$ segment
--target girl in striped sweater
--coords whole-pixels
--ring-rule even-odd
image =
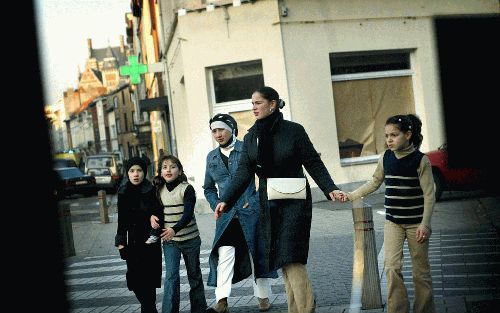
[[[341,192],[339,199],[342,201],[358,199],[377,190],[385,181],[385,199],[386,221],[384,227],[384,248],[388,295],[387,304],[389,313],[409,313],[408,293],[403,281],[402,269],[403,261],[403,245],[407,239],[412,262],[413,278],[415,294],[413,313],[435,313],[430,267],[428,258],[429,238],[431,231],[431,217],[435,201],[434,184],[431,165],[427,156],[418,150],[422,141],[421,129],[422,123],[418,117],[412,114],[391,116],[385,123],[385,137],[388,148],[380,158],[372,180],[350,193]]]
[[[195,190],[188,182],[181,163],[179,159],[171,155],[160,157],[158,165],[158,174],[154,180],[157,196],[161,203],[163,210],[151,216],[151,226],[156,229],[161,227],[162,231],[160,235],[164,254],[165,270],[164,291],[162,307],[162,313],[178,313],[180,302],[180,259],[182,254],[186,268],[187,275],[190,287],[190,298],[191,312],[196,313],[204,312],[207,307],[200,265],[200,251],[201,241],[194,213],[196,199]]]

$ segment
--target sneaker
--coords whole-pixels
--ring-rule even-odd
[[[159,238],[158,236],[150,235],[150,236],[145,243],[148,244],[156,243],[157,242]]]
[[[271,306],[271,304],[269,300],[269,298],[258,298],[259,303],[258,307],[260,312],[264,312],[269,310]]]

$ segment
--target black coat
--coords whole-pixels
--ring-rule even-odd
[[[137,290],[147,288],[161,288],[162,266],[162,257],[160,241],[153,244],[144,244],[150,234],[151,227],[150,218],[153,212],[157,211],[160,205],[155,194],[155,190],[149,181],[145,179],[138,187],[133,187],[130,182],[121,186],[118,192],[118,222],[117,233],[115,239],[115,245],[125,245],[125,248],[121,249],[120,253],[127,263],[127,272],[126,274],[127,286],[129,290]]]
[[[265,271],[269,271],[278,269],[289,263],[307,263],[312,212],[312,201],[309,183],[307,183],[307,200],[300,200],[292,199],[267,201],[266,179],[259,179],[260,213],[259,231],[264,239],[263,256],[268,267]],[[303,127],[299,124],[284,120],[281,113],[271,128],[273,147],[273,166],[269,177],[284,178],[293,178],[304,177],[302,165],[326,195],[337,188]],[[253,177],[255,173],[257,158],[257,137],[255,124],[244,137],[244,143],[238,169],[229,188],[221,197],[221,201],[226,203],[230,206],[237,200]]]

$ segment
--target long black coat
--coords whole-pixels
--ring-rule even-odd
[[[160,205],[156,197],[154,188],[148,180],[144,179],[140,186],[134,189],[129,182],[121,186],[118,192],[118,222],[117,233],[115,239],[115,245],[125,245],[125,250],[121,252],[127,263],[127,272],[126,274],[127,286],[129,290],[138,290],[146,288],[161,288],[162,266],[162,257],[160,241],[153,244],[144,244],[149,236],[151,228],[150,219],[152,213],[157,211]]]
[[[268,201],[266,189],[267,179],[259,179],[260,213],[259,231],[264,239],[264,260],[268,267],[265,271],[269,271],[278,269],[289,263],[307,264],[312,213],[312,201],[309,183],[307,183],[307,200],[300,200],[292,199]],[[284,120],[281,113],[270,130],[273,137],[273,163],[272,172],[268,177],[285,178],[295,178],[304,177],[302,165],[326,195],[337,188],[304,129],[300,124]],[[244,137],[244,143],[238,168],[229,189],[221,197],[221,201],[226,203],[230,206],[237,200],[253,177],[255,173],[257,158],[257,135],[254,125]]]

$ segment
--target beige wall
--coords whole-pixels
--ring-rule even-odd
[[[422,118],[424,139],[421,150],[425,152],[439,147],[445,140],[441,103],[437,54],[435,43],[432,15],[486,13],[498,12],[498,1],[492,1],[360,1],[353,5],[352,1],[309,1],[287,0],[288,16],[281,18],[281,23],[292,119],[302,124],[307,130],[312,141],[336,182],[341,184],[371,179],[376,163],[341,167],[339,156],[329,57],[329,53],[397,49],[412,49],[411,57],[416,113]]]
[[[375,167],[375,163],[344,167],[340,166],[329,58],[329,53],[394,49],[412,49],[411,58],[416,112],[422,119],[424,140],[421,151],[433,150],[445,141],[443,128],[437,54],[434,41],[433,16],[492,13],[499,13],[499,1],[401,1],[397,0],[385,1],[307,1],[291,0],[281,1],[269,0],[243,4],[239,7],[227,6],[227,16],[224,9],[219,7],[212,12],[203,10],[178,17],[178,23],[167,56],[178,153],[187,173],[196,189],[199,197],[203,197],[202,188],[206,155],[214,146],[208,127],[208,120],[212,114],[207,69],[214,66],[262,59],[265,84],[274,87],[286,102],[285,116],[300,123],[305,127],[336,183],[341,184],[366,180],[370,178]],[[283,3],[288,7],[288,16],[282,17],[279,9]]]
[[[198,192],[198,197],[203,197],[202,187],[204,176],[206,155],[214,146],[209,128],[208,122],[212,114],[212,105],[209,92],[208,68],[215,66],[261,59],[263,67],[265,83],[276,88],[283,99],[288,100],[280,27],[272,24],[279,21],[277,5],[275,1],[258,1],[251,5],[243,5],[239,7],[227,7],[229,19],[226,25],[224,9],[218,8],[212,12],[191,13],[178,18],[177,32],[174,37],[167,56],[167,63],[173,96],[172,97],[178,153],[188,177],[194,177],[194,181],[190,181]],[[179,83],[184,75],[184,84]]]

